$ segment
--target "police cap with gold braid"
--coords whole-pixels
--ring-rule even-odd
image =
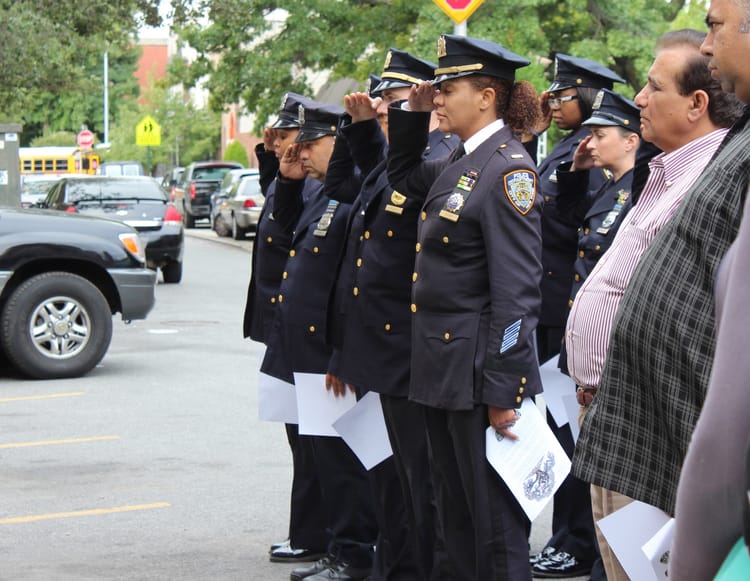
[[[282,99],[277,120],[270,126],[275,129],[299,128],[298,111],[300,104],[312,104],[313,100],[296,93],[290,92],[286,92]]]
[[[340,120],[346,111],[340,106],[336,105],[313,102],[308,105],[304,104],[300,104],[298,110],[298,120],[300,130],[295,140],[296,143],[315,140],[323,137],[327,135],[336,135]]]
[[[553,82],[546,92],[553,92],[568,88],[585,87],[597,89],[612,89],[614,83],[627,83],[624,79],[604,66],[592,60],[572,56],[557,52],[555,56],[555,65]]]
[[[515,81],[515,71],[530,64],[529,60],[506,49],[500,45],[489,41],[454,35],[444,34],[438,38],[438,55],[439,63],[434,72],[435,78],[432,84],[438,84],[444,81],[469,75],[482,75],[495,77],[511,81]]]
[[[433,77],[433,73],[435,68],[435,64],[418,58],[405,51],[390,48],[386,56],[380,83],[375,88],[372,92],[379,93],[389,88],[408,87],[417,85],[424,81],[431,81]]]

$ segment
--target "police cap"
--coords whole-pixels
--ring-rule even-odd
[[[434,72],[435,76],[433,83],[438,84],[446,80],[471,75],[484,75],[514,81],[516,69],[529,65],[530,61],[506,49],[500,45],[489,41],[456,35],[444,34],[438,38],[438,55],[439,63]]]
[[[366,82],[364,91],[372,98],[378,97],[379,92],[375,90],[381,82],[381,77],[374,74],[370,74]]]
[[[298,108],[298,121],[300,130],[295,140],[296,143],[315,140],[323,137],[327,135],[335,135],[341,118],[344,115],[345,111],[342,107],[335,105],[313,102],[309,104],[300,104]]]
[[[553,92],[568,88],[587,87],[597,89],[612,89],[615,82],[623,83],[627,82],[615,73],[597,62],[587,59],[570,56],[562,53],[556,53],[555,58],[555,67],[553,83],[546,91]]]
[[[640,134],[640,110],[635,103],[619,94],[607,89],[601,89],[597,95],[592,106],[592,113],[590,118],[583,122],[583,125],[596,126],[619,126],[636,133]]]
[[[312,100],[296,93],[290,92],[286,92],[282,98],[280,107],[278,117],[271,127],[276,129],[299,128],[298,115],[299,104],[309,104],[313,102]]]
[[[407,87],[417,85],[424,81],[432,80],[436,64],[418,58],[407,52],[391,48],[387,53],[381,77],[381,81],[375,88],[373,92],[378,93],[390,88]]]

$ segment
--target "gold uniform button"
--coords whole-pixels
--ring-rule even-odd
[[[577,231],[579,234],[581,233],[582,229],[580,226]]]
[[[427,216],[427,215],[426,211],[422,211],[421,214],[421,220],[424,221],[426,220]]]
[[[598,252],[599,251],[601,250],[601,246],[600,245],[596,245],[594,249],[594,250]]]
[[[444,336],[445,341],[446,341],[450,340],[450,333],[445,331]]]
[[[278,297],[278,300],[280,303],[283,302],[283,295],[280,294]]]
[[[358,287],[354,287],[353,290],[353,294],[354,296],[358,296],[359,292]]]
[[[273,239],[271,236],[268,236],[266,240],[267,240],[267,243],[272,243]]]
[[[386,323],[384,327],[386,332],[391,330],[391,325],[387,323]]]
[[[519,387],[518,393],[521,394],[523,394],[525,390],[523,387]]]
[[[371,235],[369,230],[364,232],[364,237],[365,239],[369,239]]]
[[[388,230],[387,233],[387,237],[393,237],[394,234],[392,230]]]
[[[288,272],[284,271],[282,275],[282,279],[286,280],[288,277]]]
[[[291,257],[294,257],[296,253],[294,249],[291,249],[289,253],[290,258]]]
[[[315,326],[311,325],[309,328],[309,332],[312,333],[314,333],[316,329]]]
[[[442,240],[444,244],[448,244],[449,242],[449,238],[448,236],[444,236],[442,239]]]
[[[584,235],[589,235],[590,231],[590,229],[589,228],[585,228],[584,231]]]
[[[580,282],[580,275],[576,273],[574,277],[574,279],[576,282]]]
[[[526,377],[522,377],[521,380],[521,384],[524,385],[527,383],[527,379]]]
[[[569,299],[568,303],[568,307],[571,308],[572,308],[573,304],[573,299]]]
[[[519,404],[522,402],[522,398],[521,396],[517,396],[516,399],[516,403],[520,403]]]
[[[415,248],[416,252],[420,252],[421,250],[421,243],[417,242]]]
[[[271,297],[270,302],[273,304],[275,304],[276,300],[276,297]]]
[[[582,249],[580,252],[579,250],[579,256],[580,258],[584,258],[585,257],[585,253]]]
[[[358,258],[356,262],[356,264],[358,268],[362,266],[362,258]]]
[[[317,246],[313,248],[313,253],[317,254],[318,252],[319,254],[319,246],[318,248]]]
[[[412,313],[416,313],[417,311],[417,305],[413,303],[412,303],[410,308]]]
[[[551,199],[551,197],[549,196],[544,196],[544,200],[545,202],[549,202]]]
[[[363,241],[364,237],[362,236],[360,236],[359,239],[359,241]]]
[[[412,281],[415,282],[417,281],[418,277],[418,273],[416,272],[414,272],[412,276]]]

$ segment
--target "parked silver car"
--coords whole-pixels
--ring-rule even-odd
[[[216,206],[217,210],[214,219],[215,224],[220,221],[230,226],[232,237],[236,240],[243,240],[248,233],[256,229],[260,215],[265,199],[260,189],[259,174],[257,171],[240,179],[226,195],[220,195],[216,197]]]

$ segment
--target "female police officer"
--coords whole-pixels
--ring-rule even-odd
[[[390,146],[388,164],[390,182],[397,190],[426,195],[419,223],[412,300],[413,326],[410,398],[425,406],[438,511],[444,530],[449,563],[457,579],[530,579],[526,531],[528,520],[508,489],[485,460],[485,431],[489,424],[504,436],[514,438],[512,427],[523,399],[541,391],[533,337],[540,305],[541,241],[535,165],[515,135],[534,124],[539,114],[538,96],[528,83],[514,83],[516,69],[528,65],[529,61],[492,42],[445,34],[438,41],[439,63],[434,84],[424,83],[410,92],[408,111],[390,107]],[[463,142],[448,160],[423,161],[421,155],[427,139],[429,116],[434,108],[440,121],[440,130],[456,133]]]

